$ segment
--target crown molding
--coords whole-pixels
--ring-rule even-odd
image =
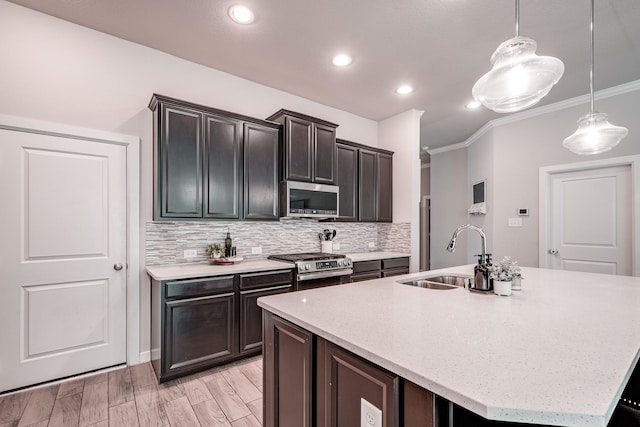
[[[427,150],[430,155],[446,152],[468,147],[476,141],[488,131],[496,127],[502,126],[546,114],[570,108],[590,102],[590,94],[583,95],[521,112],[489,121],[466,140],[462,142],[454,144]],[[629,93],[640,90],[640,79],[609,88],[594,92],[594,100],[600,100]]]

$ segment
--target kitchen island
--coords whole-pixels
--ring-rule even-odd
[[[471,274],[473,265],[458,267],[262,298],[257,302],[265,311],[265,341],[270,336],[275,321],[294,331],[308,332],[309,351],[307,364],[323,365],[313,347],[335,346],[381,369],[387,375],[415,385],[486,419],[528,424],[575,426],[606,426],[640,357],[640,278],[528,268],[522,268],[523,290],[506,297],[468,291],[464,289],[442,290],[424,289],[397,283],[407,279],[443,273]],[[273,363],[272,347],[265,345],[265,425],[269,425],[278,409],[271,389],[279,366]],[[331,399],[326,390],[316,394],[318,384],[306,384],[310,392],[305,402],[311,409],[302,411],[308,419],[324,412]],[[319,370],[316,379],[320,383],[323,370]],[[287,364],[296,366],[293,358]],[[388,406],[387,411],[400,411]]]

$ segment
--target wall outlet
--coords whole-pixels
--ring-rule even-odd
[[[185,259],[198,257],[197,256],[197,249],[188,249],[183,251],[183,256]]]
[[[335,250],[339,250],[341,247],[340,243],[335,243],[334,241],[333,245],[333,249]]]
[[[508,221],[508,226],[511,227],[522,227],[523,223],[522,218],[509,218]]]
[[[252,247],[251,250],[251,254],[255,255],[259,255],[262,254],[262,248],[260,247]]]
[[[375,243],[373,242],[369,242],[368,245],[369,248],[375,248]]]
[[[360,427],[382,427],[382,411],[369,402],[363,398],[361,398],[361,420]]]

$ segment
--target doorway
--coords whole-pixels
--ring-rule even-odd
[[[638,201],[637,192],[639,178],[640,156],[628,157],[540,168],[540,244],[539,267],[607,274],[638,275]]]
[[[0,255],[3,259],[0,310],[4,327],[0,333],[0,381],[2,392],[127,362],[128,318],[132,316],[128,299],[130,280],[137,290],[137,272],[131,276],[127,270],[128,263],[138,267],[137,256],[127,253],[129,247],[137,246],[137,218],[135,228],[136,238],[131,240],[128,174],[128,149],[134,145],[137,153],[136,139],[128,137],[124,144],[121,136],[25,120],[0,117],[0,183],[5,208],[0,211],[0,219],[6,230],[0,242]],[[137,319],[131,327],[137,331]]]

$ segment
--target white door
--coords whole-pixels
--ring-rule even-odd
[[[549,231],[548,248],[540,248],[547,251],[547,267],[558,269],[620,275],[632,275],[631,242],[632,228],[631,223],[632,202],[631,165],[596,168],[551,174],[549,182]]]
[[[7,390],[123,363],[126,357],[126,148],[120,145],[10,130],[0,129],[0,223],[3,229],[0,241],[0,391]]]

